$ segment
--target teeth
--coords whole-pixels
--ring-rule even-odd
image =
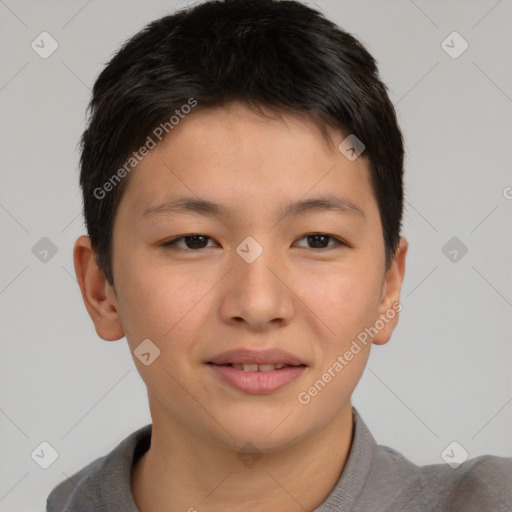
[[[258,371],[258,365],[256,364],[243,364],[243,370],[247,372],[254,372]]]
[[[256,371],[266,372],[278,370],[286,366],[286,364],[276,364],[278,365],[270,364],[260,364],[262,365],[254,364],[244,364],[234,363],[230,366],[238,370],[242,370],[248,372],[258,372]]]

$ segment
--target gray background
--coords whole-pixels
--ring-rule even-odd
[[[440,453],[455,439],[472,457],[487,453],[512,457],[511,307],[512,177],[511,173],[512,83],[512,0],[450,1],[318,1],[314,4],[341,26],[361,39],[375,56],[398,113],[406,144],[406,205],[404,234],[410,242],[400,322],[389,345],[374,348],[369,363],[353,401],[379,443],[392,446],[418,464],[443,463]],[[84,126],[86,106],[94,79],[121,43],[151,20],[187,4],[183,1],[85,1],[49,2],[0,0],[1,49],[0,100],[2,110],[0,214],[2,241],[0,276],[1,340],[0,430],[1,434],[0,511],[42,511],[47,494],[57,483],[108,451],[138,427],[150,422],[145,389],[132,361],[125,339],[108,343],[98,337],[83,305],[73,270],[72,249],[75,239],[84,232],[78,183],[78,141]],[[42,31],[48,31],[60,46],[48,59],[42,59],[30,46]],[[59,457],[48,469],[39,468],[30,455],[45,440],[57,450]],[[455,60],[440,45],[455,30],[469,43],[469,48]],[[43,262],[31,250],[43,236],[51,240],[58,252]],[[454,263],[441,250],[455,236],[469,251]],[[461,42],[448,43],[457,51]]]

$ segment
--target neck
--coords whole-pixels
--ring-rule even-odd
[[[151,447],[136,463],[132,472],[132,490],[140,512],[175,512],[179,511],[200,512],[233,512],[242,509],[252,512],[265,512],[276,509],[285,512],[301,512],[318,508],[335,486],[345,465],[351,447],[353,424],[350,402],[335,419],[322,429],[304,439],[276,451],[243,459],[247,464],[242,464],[238,453],[226,446],[200,438],[170,422],[154,421],[161,418],[153,416]]]

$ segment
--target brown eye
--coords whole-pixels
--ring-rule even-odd
[[[300,240],[306,239],[307,243],[310,244],[309,248],[318,249],[324,249],[342,245],[346,245],[340,240],[332,236],[326,234],[320,233],[313,234],[309,234],[304,236]],[[331,239],[335,243],[328,244]]]
[[[196,250],[205,248],[210,238],[204,235],[200,234],[194,234],[190,235],[186,235],[175,238],[163,244],[165,246],[174,246],[186,249]],[[185,244],[185,247],[178,245],[182,240]]]

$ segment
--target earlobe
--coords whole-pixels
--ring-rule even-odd
[[[108,292],[113,289],[107,282],[103,273],[97,265],[90,238],[84,235],[79,237],[75,243],[73,254],[75,271],[85,306],[95,326],[95,330],[100,337],[107,341],[112,341],[120,339],[124,336],[124,332],[117,308],[117,302],[115,299],[115,294]]]
[[[386,273],[383,289],[383,293],[379,309],[379,316],[378,320],[382,320],[380,325],[385,324],[373,338],[373,343],[379,345],[387,343],[389,340],[393,331],[398,323],[399,313],[402,308],[400,301],[400,295],[405,273],[405,263],[408,246],[408,241],[402,236],[389,268]]]

